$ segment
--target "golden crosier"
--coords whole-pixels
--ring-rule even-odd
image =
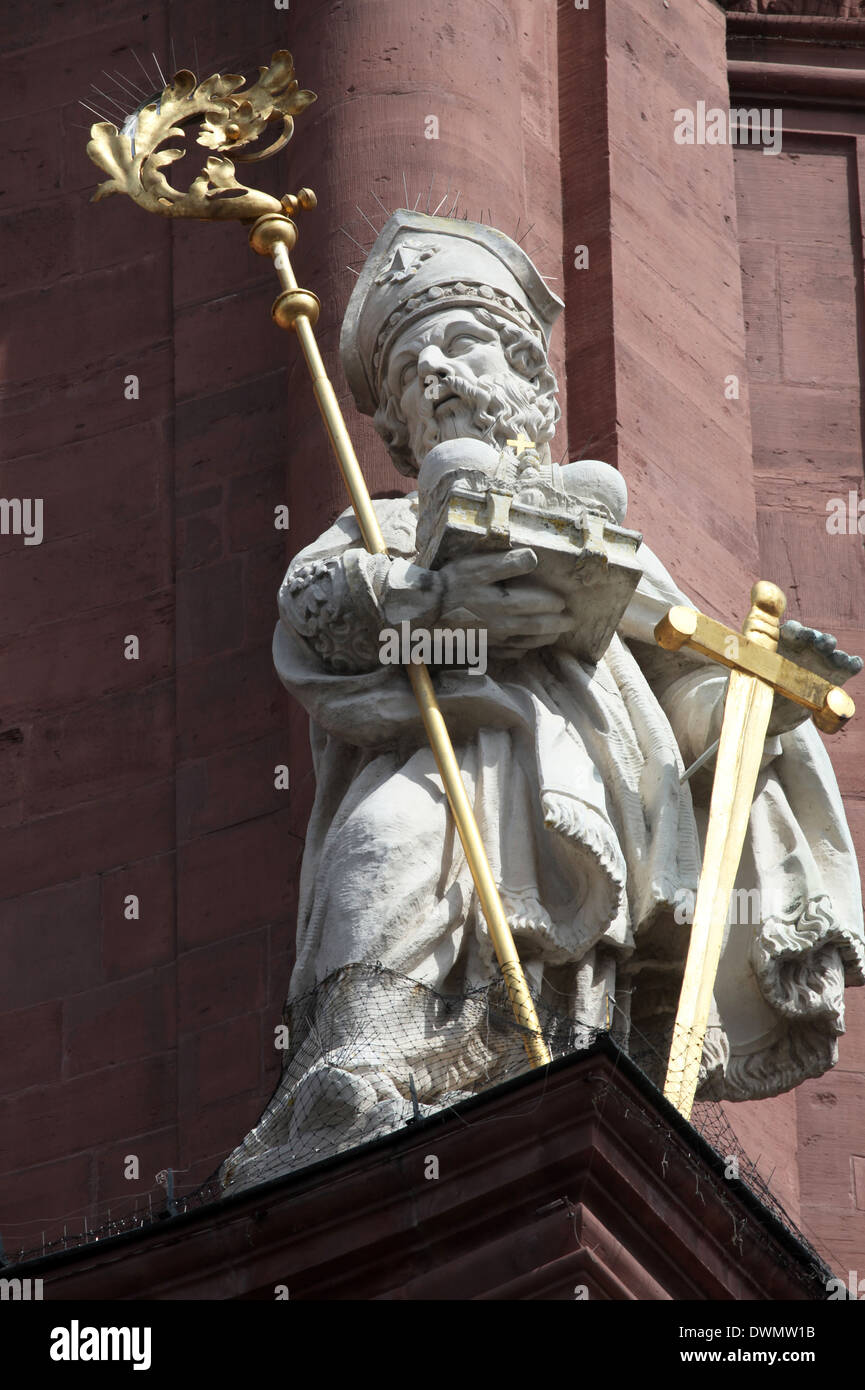
[[[272,259],[283,290],[272,308],[278,326],[296,332],[309,368],[318,405],[349,492],[365,546],[373,553],[387,553],[383,535],[333,387],[326,373],[313,330],[321,306],[316,294],[297,285],[289,255],[298,237],[292,219],[299,210],[316,207],[315,193],[306,187],[279,200],[238,184],[230,160],[211,158],[186,195],[172,188],[159,170],[183,155],[179,149],[157,149],[164,139],[184,132],[172,123],[204,115],[198,142],[215,149],[239,148],[257,137],[271,120],[283,119],[282,135],[267,151],[246,157],[259,159],[283,146],[293,131],[292,115],[316,100],[314,93],[297,90],[291,55],[282,49],[249,93],[235,95],[243,79],[216,75],[197,86],[194,75],[183,69],[156,102],[142,107],[135,122],[127,121],[122,134],[110,122],[93,125],[87,153],[111,177],[96,190],[94,201],[123,191],[142,207],[167,216],[254,221],[248,237],[253,250]],[[516,1018],[532,1067],[546,1065],[551,1058],[441,711],[427,667],[409,665],[407,670],[473,878]]]
[[[163,167],[184,157],[185,149],[159,148],[169,137],[185,138],[184,124],[201,117],[201,129],[196,142],[211,150],[236,152],[250,145],[271,125],[281,125],[279,137],[264,150],[235,155],[239,163],[257,161],[281,150],[293,134],[294,118],[316,99],[315,93],[298,88],[291,53],[283,49],[274,53],[270,67],[259,68],[260,77],[253,87],[241,93],[245,78],[237,75],[214,75],[198,84],[194,73],[182,69],[156,100],[141,108],[134,122],[128,121],[122,132],[109,122],[94,123],[87,149],[89,158],[110,176],[92,195],[95,202],[120,191],[146,210],[173,217],[249,221],[269,212],[285,211],[277,198],[243,184],[236,178],[233,160],[212,155],[186,192],[174,188],[163,174]]]

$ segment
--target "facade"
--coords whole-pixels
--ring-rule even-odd
[[[423,5],[397,0],[250,10],[220,3],[153,6],[132,21],[121,5],[53,12],[22,4],[8,22],[4,324],[4,497],[45,499],[42,544],[3,534],[0,827],[3,1079],[0,1232],[7,1255],[146,1205],[165,1169],[181,1194],[206,1179],[256,1120],[280,1070],[273,1042],[291,969],[297,878],[313,784],[305,716],[277,684],[270,653],[277,590],[287,562],[346,505],[296,343],[268,322],[275,285],[238,228],[162,222],[118,198],[96,209],[86,200],[97,179],[85,154],[88,94],[102,71],[134,74],[134,56],[199,53],[202,71],[252,68],[283,45],[293,50],[301,83],[318,94],[279,167],[262,166],[261,185],[277,193],[312,185],[319,208],[300,216],[296,271],[323,301],[318,337],[373,494],[408,491],[340,379],[337,345],[342,314],[382,209],[458,197],[470,216],[519,236],[566,306],[551,344],[563,412],[552,454],[607,459],[627,478],[631,519],[701,610],[738,627],[758,575],[784,587],[791,617],[831,630],[848,652],[865,651],[865,576],[861,425],[862,207],[860,143],[865,132],[865,20],[852,3],[674,4],[594,0],[585,8],[520,1]],[[835,1070],[771,1101],[727,1106],[727,1122],[806,1238],[835,1273],[865,1268],[865,990],[847,992],[847,1032]],[[829,746],[856,844],[865,852],[865,734],[857,721]],[[758,140],[710,140],[710,114],[733,106],[766,110]],[[675,139],[679,111],[694,112],[693,144]],[[273,525],[282,505],[291,510],[288,534]]]

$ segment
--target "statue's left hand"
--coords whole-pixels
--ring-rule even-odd
[[[863,659],[838,650],[836,638],[831,634],[807,627],[792,619],[782,626],[778,650],[779,654],[837,686],[841,686],[863,669]],[[767,737],[776,736],[790,731],[806,721],[811,713],[802,706],[781,696],[775,696]]]
[[[782,626],[778,652],[787,659],[840,686],[862,670],[863,659],[838,650],[836,639],[831,635],[807,628],[792,620]],[[690,710],[687,741],[682,750],[684,760],[689,763],[719,739],[727,689],[727,675],[720,667],[705,668],[690,694]],[[780,746],[772,741],[804,724],[810,717],[810,710],[797,703],[776,694],[767,730],[763,766],[767,766],[780,751]],[[706,796],[710,795],[714,764],[712,760],[708,766],[693,774],[691,781],[692,792]],[[684,733],[680,730],[680,747]]]

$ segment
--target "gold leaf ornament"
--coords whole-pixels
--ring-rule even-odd
[[[189,70],[180,70],[157,98],[140,107],[128,118],[120,132],[110,121],[93,124],[87,150],[88,157],[109,176],[93,193],[94,202],[116,193],[125,193],[146,210],[169,216],[205,219],[253,220],[268,212],[284,212],[283,206],[277,198],[244,185],[236,178],[233,160],[212,155],[186,192],[175,188],[161,171],[185,155],[185,148],[162,147],[169,138],[185,139],[184,125],[200,119],[197,143],[218,153],[230,150],[239,163],[265,159],[285,147],[294,130],[294,117],[317,99],[314,93],[299,88],[290,52],[277,50],[269,67],[261,67],[256,85],[242,92],[245,79],[237,74],[214,75],[199,83]],[[259,139],[269,126],[279,126],[277,138],[263,150],[239,153]]]

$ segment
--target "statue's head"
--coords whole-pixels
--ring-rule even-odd
[[[529,330],[482,308],[470,307],[430,313],[398,336],[390,350],[373,422],[387,445],[396,466],[404,473],[416,475],[425,455],[441,440],[470,437],[487,440],[501,447],[521,434],[538,443],[551,441],[560,412],[556,396],[556,383],[543,346]]]
[[[373,248],[350,301],[344,321],[340,347],[345,370],[360,410],[371,415],[399,470],[415,476],[426,453],[442,440],[463,437],[482,438],[501,447],[521,433],[541,445],[552,439],[559,416],[555,379],[546,356],[549,333],[563,304],[546,287],[528,257],[509,238],[487,226],[399,211],[386,224]]]

